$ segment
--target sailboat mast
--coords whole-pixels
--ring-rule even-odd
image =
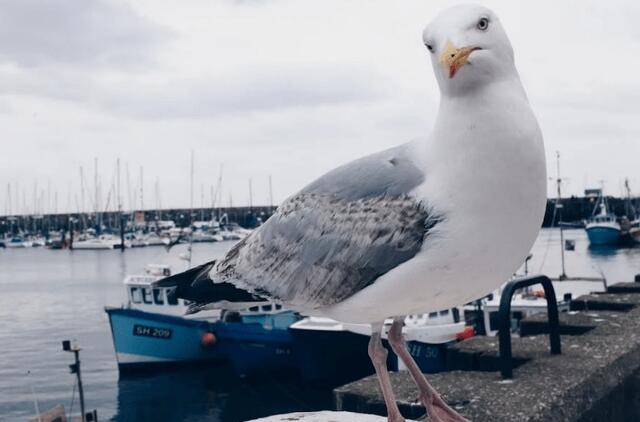
[[[156,177],[155,188],[156,216],[156,220],[159,221],[161,220],[160,202],[159,191],[159,181]]]
[[[118,215],[119,227],[121,252],[123,253],[125,249],[124,232],[124,222],[122,206],[121,187],[121,172],[120,159],[118,156],[116,163],[116,191]]]
[[[192,256],[192,250],[193,234],[192,221],[194,202],[194,152],[195,151],[191,150],[191,160],[190,183],[190,207],[189,216],[190,234],[188,248],[188,267],[191,268]]]
[[[94,188],[95,190],[94,194],[95,198],[94,199],[94,203],[96,223],[96,228],[97,234],[101,232],[100,228],[99,207],[99,194],[98,171],[98,158],[94,156]]]
[[[560,229],[560,239],[561,261],[561,267],[562,271],[559,277],[560,280],[566,279],[567,277],[565,269],[565,250],[563,227],[561,223],[562,221],[562,210],[563,206],[561,203],[561,186],[562,180],[560,174],[560,156],[559,151],[556,151],[557,165],[557,194],[556,209],[558,213],[558,225]]]
[[[140,210],[144,212],[144,177],[143,168],[141,165],[140,170]]]
[[[201,200],[200,221],[204,221],[204,210],[205,206],[204,201],[204,184],[201,183],[200,192]]]

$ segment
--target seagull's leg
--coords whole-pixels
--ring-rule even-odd
[[[394,351],[404,363],[418,387],[421,401],[425,407],[428,415],[431,422],[470,422],[448,406],[436,391],[428,382],[413,358],[408,351],[402,332],[402,328],[404,324],[404,317],[396,317],[388,333],[388,340],[391,346]]]
[[[382,344],[381,337],[382,324],[372,325],[372,333],[368,347],[368,352],[376,372],[383,395],[387,409],[389,422],[404,422],[405,420],[402,416],[399,411],[391,385],[389,373],[387,369],[387,351]]]

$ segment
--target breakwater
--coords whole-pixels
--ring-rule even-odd
[[[243,227],[252,228],[267,220],[273,213],[277,207],[269,206],[253,206],[251,207],[196,208],[192,210],[185,208],[137,211],[138,216],[144,214],[144,221],[165,220],[173,220],[178,227],[187,227],[191,221],[209,221],[214,217],[218,219],[225,215],[228,221],[237,223]],[[118,227],[119,213],[112,211],[106,211],[97,213],[68,213],[37,215],[0,216],[0,235],[13,232],[19,229],[34,232],[45,231],[51,229],[57,230],[64,229],[68,230],[70,221],[77,224],[76,228],[83,227],[96,227],[98,219],[108,227]],[[597,198],[591,197],[569,197],[561,200],[562,207],[561,216],[563,222],[581,222],[591,216]],[[630,201],[623,198],[607,197],[610,210],[618,216],[629,216],[632,212],[630,205],[635,205],[636,199]],[[548,199],[542,227],[551,227],[554,217],[555,199]],[[123,214],[126,221],[134,219],[134,213],[128,212]]]
[[[177,227],[187,227],[192,221],[209,221],[213,219],[236,223],[245,228],[253,228],[270,217],[276,207],[269,206],[255,206],[251,207],[201,208],[187,209],[183,208],[160,210],[147,210],[123,213],[124,222],[137,220],[148,222],[159,220],[173,220]],[[68,213],[36,215],[0,216],[0,236],[4,234],[15,233],[19,231],[38,232],[46,232],[50,230],[69,230],[72,226],[75,230],[90,227],[97,227],[99,222],[108,228],[114,228],[119,227],[120,213],[112,211],[94,213]]]

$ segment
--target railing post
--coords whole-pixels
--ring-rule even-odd
[[[541,284],[544,290],[547,303],[547,307],[549,331],[550,347],[551,354],[561,354],[561,346],[559,330],[559,319],[557,303],[554,287],[550,279],[543,275],[538,275],[508,282],[505,286],[502,292],[498,314],[499,320],[499,348],[501,367],[501,374],[504,379],[509,379],[513,377],[511,338],[511,301],[514,294],[518,289],[537,284]]]

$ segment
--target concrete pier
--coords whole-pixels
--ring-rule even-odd
[[[545,314],[523,321],[522,332],[534,335],[512,339],[513,355],[515,362],[513,380],[503,380],[498,370],[498,339],[493,337],[476,337],[455,345],[449,355],[447,364],[449,372],[427,375],[429,380],[451,406],[472,421],[528,421],[576,421],[587,422],[604,421],[611,422],[640,420],[640,283],[625,283],[609,287],[607,293],[582,296],[572,301],[571,312],[560,314],[562,341],[562,355],[550,355]],[[333,390],[336,410],[380,414],[385,414],[385,409],[376,378],[371,376]],[[408,372],[392,373],[392,381],[401,410],[405,417],[416,419],[424,414],[424,409],[417,399],[417,392]]]

